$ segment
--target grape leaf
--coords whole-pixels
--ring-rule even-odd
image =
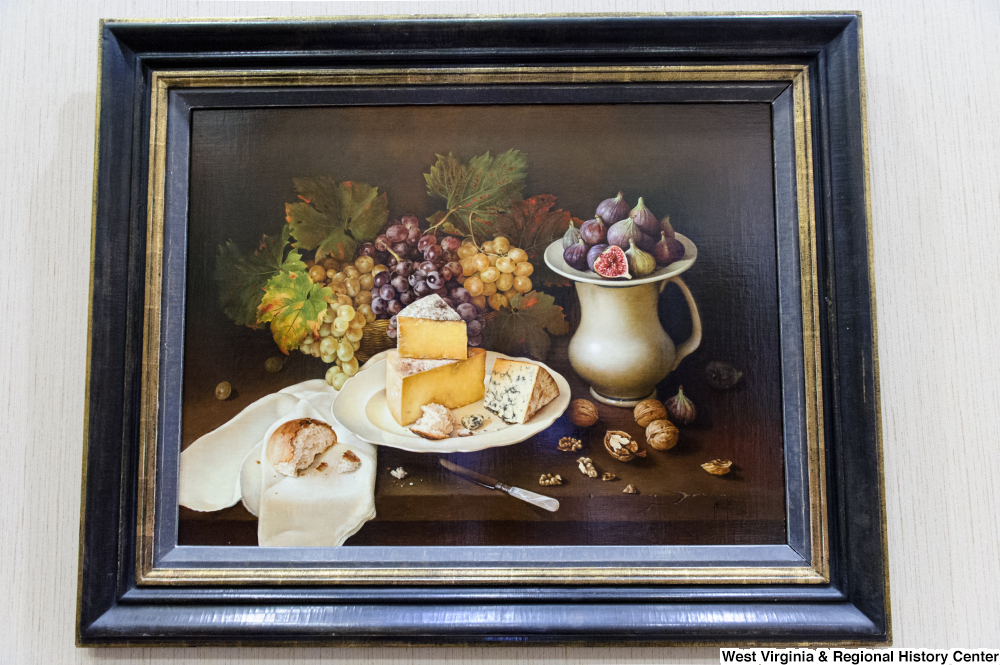
[[[446,201],[446,210],[437,213],[428,219],[433,227],[440,225],[445,232],[483,238],[492,237],[490,226],[497,216],[509,209],[510,205],[521,198],[527,167],[526,154],[512,149],[494,158],[488,152],[472,158],[468,165],[463,164],[450,153],[446,156],[437,155],[437,161],[424,176],[429,195]]]
[[[327,308],[327,298],[332,298],[332,289],[311,282],[307,273],[301,270],[287,271],[283,270],[268,280],[264,295],[258,309],[260,323],[270,322],[272,335],[276,343],[284,353],[299,346],[309,333],[314,335],[318,332]]]
[[[367,184],[348,181],[339,183],[328,177],[293,178],[296,192],[301,201],[293,203],[286,203],[286,220],[295,239],[295,247],[310,250],[316,249],[316,258],[328,255],[343,261],[354,259],[358,242],[366,242],[374,239],[388,218],[387,197],[385,193],[378,195],[378,189]]]
[[[550,286],[569,286],[569,281],[548,269],[543,259],[544,250],[554,241],[562,237],[572,219],[578,228],[582,223],[580,219],[572,218],[570,212],[559,209],[552,210],[556,199],[554,195],[542,194],[512,204],[509,213],[499,216],[493,225],[494,237],[502,235],[509,239],[512,247],[524,249],[527,253],[530,261],[535,267],[533,281]]]
[[[552,344],[548,334],[561,335],[569,333],[569,326],[565,319],[562,307],[555,305],[553,296],[537,291],[532,291],[525,294],[518,294],[510,299],[510,308],[501,308],[494,319],[485,327],[485,335],[489,348],[507,355],[518,356],[526,353],[543,362]]]
[[[224,245],[220,245],[216,260],[215,279],[219,286],[220,303],[226,315],[239,325],[246,325],[252,328],[258,328],[258,309],[268,280],[282,270],[306,270],[298,252],[291,251],[283,261],[284,250],[289,240],[289,229],[286,225],[280,237],[264,235],[258,248],[253,254],[245,255],[231,239]]]

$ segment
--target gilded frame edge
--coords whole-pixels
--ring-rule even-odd
[[[818,266],[812,152],[812,131],[808,65],[760,65],[714,66],[506,67],[475,67],[320,70],[207,70],[153,71],[151,79],[145,297],[144,308],[135,583],[142,585],[211,585],[273,583],[288,585],[323,584],[591,584],[822,584],[830,581],[819,309]],[[168,94],[172,89],[222,86],[397,85],[464,83],[550,83],[666,82],[671,81],[780,81],[789,83],[793,94],[796,189],[797,195],[806,414],[811,565],[780,567],[652,567],[634,568],[580,567],[558,568],[303,568],[156,568],[154,558],[156,450],[157,446],[160,326]]]

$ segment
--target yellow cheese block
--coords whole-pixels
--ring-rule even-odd
[[[468,342],[466,323],[462,320],[455,321],[397,316],[398,326],[398,352],[401,357],[419,359],[449,359],[460,360],[465,359]]]
[[[404,358],[395,350],[389,350],[386,365],[386,400],[390,411],[396,421],[402,426],[410,425],[422,416],[422,406],[433,403],[440,404],[450,409],[455,409],[482,399],[485,392],[485,373],[486,351],[478,348],[467,347],[465,360],[433,360]]]

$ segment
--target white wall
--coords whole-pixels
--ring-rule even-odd
[[[98,17],[145,17],[451,13],[524,13],[862,9],[863,15],[875,253],[894,636],[896,646],[1000,646],[1000,474],[1000,358],[996,331],[1000,326],[1000,115],[995,104],[1000,97],[1000,2],[888,1],[697,2],[684,0],[387,2],[304,3],[6,0],[0,3],[0,241],[2,288],[0,320],[8,332],[0,351],[4,379],[0,479],[0,663],[116,662],[285,663],[295,660],[364,663],[663,663],[718,662],[716,649],[500,648],[472,649],[171,649],[77,650],[73,646],[89,268]]]

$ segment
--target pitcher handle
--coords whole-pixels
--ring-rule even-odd
[[[683,343],[676,348],[676,355],[674,364],[670,371],[674,371],[683,359],[697,349],[700,345],[702,334],[702,328],[700,316],[693,296],[684,281],[677,275],[661,282],[660,293],[664,290],[668,282],[672,282],[676,284],[682,292],[687,302],[690,312],[692,320],[692,332],[689,338]]]

